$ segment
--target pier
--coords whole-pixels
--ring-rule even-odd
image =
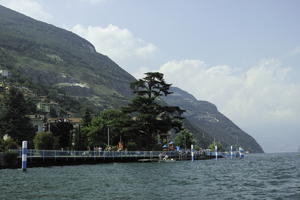
[[[158,161],[167,155],[168,159],[181,160],[191,160],[191,152],[173,151],[76,151],[54,150],[39,150],[29,149],[27,152],[27,167],[57,166],[68,165],[91,164],[105,163],[114,162],[136,162],[140,161],[145,162],[145,161],[152,162]],[[194,152],[194,160],[199,160],[210,159],[214,157],[203,152]],[[21,162],[22,158],[22,150],[11,150],[18,153],[18,166]]]

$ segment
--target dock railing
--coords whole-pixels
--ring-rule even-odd
[[[149,159],[162,157],[162,158],[167,155],[169,159],[170,158],[182,159],[183,157],[190,156],[188,152],[172,151],[83,151],[61,150],[42,150],[28,149],[27,153],[27,157],[30,158],[74,158],[101,158],[128,158],[132,157],[139,158],[149,158]],[[21,150],[11,150],[17,152],[18,152],[20,158],[22,154]]]

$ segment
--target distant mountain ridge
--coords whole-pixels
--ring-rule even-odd
[[[170,105],[174,105],[179,106],[186,111],[184,115],[194,127],[202,130],[202,134],[201,131],[197,133],[199,140],[206,138],[200,136],[203,134],[207,134],[210,140],[214,139],[221,142],[225,148],[225,149],[229,149],[231,145],[235,146],[239,145],[251,152],[255,152],[260,153],[264,151],[259,144],[255,140],[255,139],[243,131],[224,115],[218,111],[216,106],[210,102],[204,101],[200,101],[190,94],[178,88],[174,87],[170,90],[174,93],[164,98],[164,101]]]
[[[109,108],[118,108],[126,104],[132,96],[132,94],[129,84],[136,79],[120,67],[108,57],[96,52],[94,46],[86,40],[69,31],[38,21],[26,16],[4,7],[0,5],[0,68],[8,69],[13,75],[14,79],[20,79],[25,86],[33,88],[38,88],[39,95],[49,96],[53,98],[60,96],[63,98],[67,95],[74,99],[82,105],[93,105],[95,109],[102,110]],[[253,152],[263,152],[262,149],[253,138],[241,130],[217,110],[216,106],[208,102],[203,101],[199,101],[189,94],[177,88],[173,88],[174,94],[168,96],[165,100],[168,104],[179,106],[186,110],[185,116],[188,118],[184,125],[193,132],[200,143],[206,146],[215,139],[222,142],[227,147],[235,142],[237,136],[240,143],[244,148]],[[65,107],[75,112],[79,110],[71,103]]]

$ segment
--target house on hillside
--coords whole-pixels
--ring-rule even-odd
[[[82,123],[82,118],[78,118],[72,117],[74,118],[68,118],[69,122],[73,125],[74,128],[79,127]]]
[[[60,105],[56,102],[49,100],[47,96],[39,96],[37,100],[38,103],[36,105],[37,111],[42,114],[44,114],[47,118],[54,117],[60,117],[64,118],[66,117],[62,115],[62,111]]]
[[[82,118],[62,118],[64,119],[60,118],[48,118],[47,122],[48,126],[51,126],[51,124],[61,121],[66,122],[68,122],[72,124],[74,128],[76,128],[80,126],[82,122]]]
[[[0,69],[0,76],[5,78],[9,78],[10,74],[9,71],[4,69]]]
[[[45,116],[43,115],[36,114],[34,115],[27,115],[27,117],[29,117],[34,128],[35,128],[35,132],[37,133],[40,132],[45,131]]]
[[[37,104],[37,109],[39,112],[46,113],[46,114],[50,113],[50,104],[48,103],[40,102],[38,103]]]
[[[52,115],[57,116],[61,116],[61,110],[59,104],[53,101],[52,100],[49,104],[50,108],[50,116],[54,116]]]

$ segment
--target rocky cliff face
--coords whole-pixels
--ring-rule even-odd
[[[263,150],[259,144],[249,135],[242,130],[224,115],[218,111],[216,106],[206,101],[200,101],[198,100],[190,94],[178,88],[173,87],[172,90],[173,94],[170,95],[163,99],[167,104],[179,106],[183,109],[185,109],[184,117],[186,117],[192,125],[202,131],[195,133],[200,140],[205,139],[205,135],[205,134],[209,135],[206,138],[212,142],[214,139],[221,142],[226,149],[230,149],[230,145],[240,145],[245,149],[251,152],[261,153]]]

